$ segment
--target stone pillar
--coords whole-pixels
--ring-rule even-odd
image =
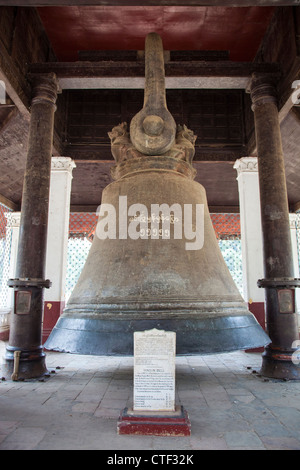
[[[56,323],[63,310],[65,303],[65,289],[67,262],[68,239],[69,227],[70,199],[72,175],[72,171],[75,165],[72,159],[68,157],[53,157],[51,164],[50,193],[49,202],[48,232],[47,245],[46,268],[46,277],[50,278],[52,283],[51,287],[45,291],[44,302],[43,337],[43,343],[45,342]]]
[[[265,328],[264,291],[257,286],[258,279],[262,278],[264,274],[261,220],[260,202],[257,157],[250,156],[241,158],[235,162],[234,167],[237,171],[237,176],[239,195],[242,254],[243,276],[243,292],[245,301],[248,302],[248,308],[254,315],[262,327]]]
[[[8,374],[14,372],[14,379],[32,378],[39,377],[46,372],[45,354],[41,345],[42,335],[43,297],[44,288],[51,285],[50,281],[45,279],[45,270],[48,212],[49,188],[53,134],[55,105],[57,96],[57,81],[54,74],[47,74],[33,77],[32,82],[33,97],[31,104],[31,113],[28,149],[23,188],[19,239],[16,272],[16,278],[9,281],[9,285],[14,288],[14,308],[11,319],[9,343],[6,349],[5,364],[4,370]],[[14,362],[17,370],[14,370]]]
[[[251,85],[251,96],[254,114],[259,176],[264,260],[264,274],[265,278],[258,281],[260,287],[265,288],[267,333],[272,341],[264,351],[261,372],[264,376],[276,378],[300,379],[300,367],[293,363],[292,356],[295,351],[292,346],[299,339],[297,315],[295,311],[295,287],[299,284],[299,280],[294,280],[293,259],[290,230],[288,205],[284,163],[278,112],[275,81],[270,77],[259,75],[253,75]]]

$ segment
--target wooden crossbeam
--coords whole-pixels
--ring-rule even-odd
[[[105,61],[97,62],[80,61],[76,62],[37,63],[30,66],[29,73],[34,74],[54,72],[58,79],[62,89],[122,88],[144,88],[144,79],[145,71],[144,64],[140,61]],[[165,64],[166,88],[246,88],[252,73],[266,73],[279,74],[278,64],[219,61],[170,61]]]

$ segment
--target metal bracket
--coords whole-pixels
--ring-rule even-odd
[[[50,288],[52,284],[50,280],[49,279],[45,280],[40,278],[14,278],[16,279],[12,279],[8,280],[7,285],[12,288],[19,287],[23,288],[26,287],[48,288]]]
[[[300,287],[300,279],[298,278],[271,278],[267,279],[262,279],[258,280],[257,285],[258,287],[263,288],[295,288]]]

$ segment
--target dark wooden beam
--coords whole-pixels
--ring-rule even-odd
[[[0,0],[0,5],[17,6],[60,6],[75,5],[90,6],[99,5],[110,6],[108,5],[117,6],[197,6],[226,6],[237,7],[260,6],[286,6],[299,5],[299,0],[219,0],[141,0],[109,0],[111,1],[103,0]]]
[[[1,204],[14,211],[19,211],[20,209],[20,205],[15,203],[9,199],[4,196],[5,195],[0,194],[0,204]]]
[[[299,201],[293,205],[293,212],[295,212],[300,211],[300,201]]]
[[[293,100],[294,86],[294,82],[300,79],[300,8],[278,8],[273,16],[256,55],[255,62],[274,62],[280,65],[281,74],[279,78],[277,87],[278,93],[278,103],[280,112],[279,119],[281,123],[288,114],[294,105]],[[284,40],[278,41],[277,38],[284,38]],[[285,34],[288,30],[289,34]]]
[[[28,82],[24,76],[18,69],[12,58],[8,54],[1,40],[0,41],[0,79],[5,83],[6,91],[9,96],[14,103],[22,114],[29,115],[29,107],[30,87]]]
[[[0,130],[2,130],[7,124],[12,117],[17,113],[17,109],[15,105],[7,104],[0,104]]]
[[[209,205],[208,208],[210,213],[239,213],[240,211],[240,210],[239,206],[231,206],[233,205],[228,206],[224,205],[220,206],[213,206]]]
[[[73,213],[79,213],[83,212],[96,213],[97,209],[100,206],[94,205],[70,205],[70,212]]]
[[[37,74],[54,72],[58,78],[61,89],[144,89],[145,64],[141,61],[105,61],[97,62],[79,61],[75,62],[37,63],[29,67],[29,74]],[[166,89],[247,89],[249,85],[249,79],[252,73],[262,73],[281,74],[277,63],[246,63],[226,61],[188,61],[170,61],[165,63]]]
[[[300,9],[298,8],[294,8],[293,11],[294,22],[295,28],[295,38],[297,51],[297,55],[300,55]]]
[[[145,57],[145,50],[140,50],[83,50],[78,52],[78,61],[90,61],[94,62],[107,61],[144,61]],[[229,51],[225,50],[170,50],[172,51],[164,50],[164,58],[165,62],[174,61],[193,61],[191,60],[204,61],[229,60]]]
[[[296,88],[299,89],[300,77],[300,56],[296,56],[292,66],[290,69],[288,74],[284,76],[284,78],[279,85],[279,108],[280,112],[279,117],[280,122],[284,122],[283,121],[295,104],[294,101],[294,93]],[[293,82],[298,81],[298,86]]]
[[[145,68],[143,63],[136,61],[105,61],[97,62],[80,61],[76,62],[37,63],[33,64],[29,67],[29,73],[35,74],[40,73],[55,73],[58,79],[80,79],[84,80],[89,78],[114,77],[144,77],[145,72]],[[279,73],[279,66],[275,63],[260,63],[221,61],[170,61],[165,64],[165,77],[250,77],[252,73]]]
[[[51,48],[49,41],[38,14],[35,8],[1,8],[0,17],[0,80],[4,82],[5,86],[6,92],[12,101],[16,106],[22,115],[29,116],[29,109],[31,97],[31,87],[27,75],[28,64],[34,61],[43,62],[48,60],[55,61],[56,57]],[[8,5],[15,6],[14,2],[7,2]],[[5,6],[5,2],[0,4]],[[28,3],[24,2],[27,7]]]

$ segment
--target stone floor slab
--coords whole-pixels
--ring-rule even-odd
[[[275,381],[260,377],[261,354],[238,351],[233,353],[219,354],[208,356],[176,357],[176,401],[187,410],[191,424],[191,435],[184,437],[126,436],[117,434],[117,422],[121,410],[132,403],[133,389],[133,358],[127,358],[84,356],[53,352],[47,352],[46,363],[51,373],[49,377],[42,382],[34,380],[19,382],[0,380],[0,450],[23,450],[27,449],[42,450],[74,449],[79,450],[170,450],[177,451],[258,449],[271,450],[300,450],[300,383],[296,381]],[[0,341],[0,378],[5,344]]]

